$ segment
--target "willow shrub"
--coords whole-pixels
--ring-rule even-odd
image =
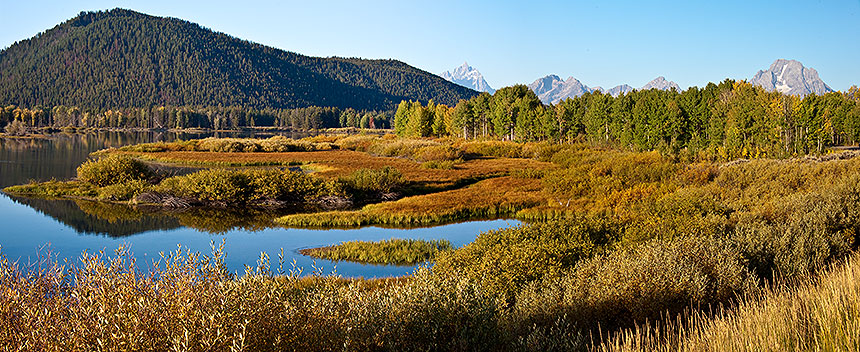
[[[119,155],[111,155],[95,160],[89,160],[85,162],[77,168],[77,178],[81,181],[86,182],[101,187],[128,182],[135,180],[150,180],[156,177],[155,173],[146,165],[142,162],[127,156]]]
[[[439,254],[433,271],[445,276],[463,277],[480,284],[488,294],[501,300],[503,304],[510,303],[521,288],[528,283],[548,277],[557,277],[581,260],[603,252],[610,248],[612,244],[618,241],[619,229],[617,224],[602,218],[583,218],[578,217],[528,225],[482,233],[471,243],[455,251]]]
[[[59,351],[123,350],[132,351],[290,351],[447,350],[494,350],[499,344],[498,312],[492,302],[473,285],[462,280],[444,280],[423,271],[401,281],[346,280],[333,277],[301,277],[294,271],[274,278],[264,255],[260,265],[238,279],[224,271],[221,252],[209,257],[179,250],[164,256],[153,269],[142,270],[125,250],[114,256],[84,254],[77,265],[65,266],[49,259],[35,267],[21,268],[0,256],[0,337],[0,344],[10,350]]]
[[[355,171],[348,177],[343,180],[350,188],[359,192],[370,193],[388,193],[400,187],[404,184],[405,180],[401,172],[393,167],[386,166],[377,170],[363,168]]]
[[[139,195],[149,190],[153,187],[149,182],[142,180],[130,180],[125,182],[106,186],[98,189],[98,199],[102,200],[119,201],[123,201],[130,200]]]
[[[606,332],[619,327],[660,319],[664,314],[680,313],[692,307],[700,309],[713,305],[728,303],[740,294],[752,292],[757,281],[744,265],[741,255],[735,251],[728,241],[709,238],[687,238],[674,241],[656,241],[584,260],[559,275],[534,282],[519,292],[511,314],[515,323],[527,331],[533,325],[544,326],[555,324],[560,319],[584,329],[601,327]]]
[[[508,141],[486,140],[488,141],[471,141],[463,143],[460,146],[465,153],[477,156],[492,157],[519,158],[524,157],[523,148],[524,144]]]
[[[181,197],[188,197],[209,203],[232,204],[241,204],[270,199],[282,201],[306,201],[317,197],[331,195],[344,195],[342,187],[335,182],[322,180],[300,172],[275,169],[251,169],[241,170],[219,169],[206,169],[187,175],[171,177],[161,182],[155,189],[161,192]]]

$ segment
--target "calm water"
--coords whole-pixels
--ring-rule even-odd
[[[268,228],[272,214],[234,210],[192,210],[180,212],[166,212],[159,209],[143,209],[93,202],[12,197],[0,193],[0,250],[7,258],[24,263],[36,260],[38,254],[49,251],[60,259],[76,259],[82,252],[111,251],[122,245],[129,247],[140,263],[159,258],[159,253],[173,251],[181,244],[183,248],[208,254],[212,242],[226,241],[226,263],[232,271],[243,272],[245,265],[254,265],[264,250],[277,265],[277,255],[282,249],[288,263],[294,261],[309,274],[315,261],[296,252],[302,248],[330,245],[349,240],[379,240],[393,238],[447,239],[456,247],[472,242],[479,232],[520,224],[509,220],[480,221],[417,229],[389,229],[372,227],[346,230],[315,230]],[[76,167],[92,152],[99,149],[146,142],[209,137],[213,134],[99,132],[87,134],[57,134],[48,139],[24,140],[0,139],[0,188],[33,180],[68,179],[74,176]],[[338,275],[373,277],[401,275],[412,271],[414,267],[372,265],[316,260],[315,266],[328,274],[335,270]],[[249,136],[242,133],[221,133],[220,136]]]

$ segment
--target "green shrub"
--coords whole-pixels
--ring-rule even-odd
[[[273,169],[249,169],[240,171],[248,177],[251,190],[251,199],[274,199],[284,201],[297,201],[306,200],[325,195],[342,195],[342,190],[332,182],[328,182],[306,174],[300,171],[296,171]]]
[[[345,181],[352,189],[362,192],[369,193],[377,192],[382,193],[388,193],[402,186],[405,180],[401,172],[395,168],[387,166],[377,170],[369,169],[359,169],[352,173]]]
[[[79,180],[101,187],[110,185],[123,183],[134,180],[149,180],[155,178],[155,173],[147,166],[142,162],[127,156],[117,155],[111,155],[95,160],[89,160],[85,162],[77,168],[77,176]]]
[[[124,201],[132,199],[138,195],[145,192],[153,186],[145,180],[130,180],[125,182],[102,187],[98,191],[98,198],[101,200]]]
[[[226,203],[246,203],[252,195],[249,176],[233,170],[221,169],[206,169],[187,175],[171,177],[159,184],[159,189],[167,193],[183,197],[191,197],[205,202]]]

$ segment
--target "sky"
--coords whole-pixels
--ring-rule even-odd
[[[214,0],[206,1],[160,0],[133,1],[76,0],[0,0],[0,49],[41,32],[84,11],[122,7],[154,15],[181,18],[236,37],[306,55],[396,59],[436,74],[455,68],[465,62],[478,69],[493,88],[531,82],[549,74],[576,77],[586,85],[608,88],[624,83],[638,88],[659,75],[676,82],[682,87],[699,86],[729,78],[748,79],[778,58],[793,59],[817,70],[821,78],[833,89],[844,90],[860,82],[860,0],[745,1],[447,1],[343,1],[325,0],[307,1]]]

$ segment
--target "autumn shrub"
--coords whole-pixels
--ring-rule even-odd
[[[400,187],[404,184],[405,180],[401,172],[393,167],[386,166],[378,170],[370,169],[361,169],[357,170],[343,180],[347,185],[356,191],[368,193],[388,193]]]
[[[243,204],[268,200],[285,201],[308,201],[318,197],[329,196],[346,196],[345,191],[338,181],[328,181],[311,176],[302,172],[283,169],[245,169],[241,170],[221,169],[206,169],[186,175],[168,178],[161,182],[154,190],[181,197],[188,197],[208,203],[225,204]]]
[[[239,204],[247,202],[252,195],[249,176],[234,170],[216,168],[203,170],[186,175],[173,177],[166,179],[157,187],[160,191],[182,197],[188,197],[211,203],[235,203]]]
[[[272,199],[284,201],[295,201],[308,200],[320,196],[337,194],[339,192],[334,191],[336,185],[328,185],[330,182],[311,176],[300,171],[295,171],[275,169],[248,169],[240,172],[248,177],[251,191],[251,199]]]
[[[608,250],[618,239],[619,230],[618,225],[609,220],[601,218],[570,218],[481,233],[475,241],[455,251],[439,255],[433,270],[442,275],[451,275],[467,278],[480,284],[487,293],[503,302],[512,302],[518,291],[525,285],[536,280],[552,277],[557,277],[580,261]]]
[[[341,149],[344,149],[358,151],[366,151],[373,145],[379,142],[380,138],[376,136],[372,135],[352,135],[338,140],[334,143]]]
[[[657,241],[584,260],[561,273],[529,284],[518,293],[512,316],[522,320],[517,323],[526,328],[535,324],[541,325],[552,324],[558,319],[567,319],[581,328],[601,328],[609,330],[660,319],[663,315],[679,313],[694,307],[701,309],[727,303],[742,294],[753,292],[757,279],[745,267],[742,258],[727,241],[710,238],[687,238],[676,241]]]
[[[23,136],[27,134],[27,128],[21,120],[16,119],[4,126],[4,130],[7,135],[14,136]]]
[[[271,351],[464,350],[493,350],[500,346],[499,313],[493,303],[478,287],[463,280],[447,280],[420,270],[410,278],[398,280],[353,280],[319,276],[301,277],[298,271],[270,265],[266,254],[240,278],[223,269],[223,252],[217,250],[209,257],[181,250],[165,254],[153,267],[140,267],[127,250],[118,250],[116,257],[99,253],[82,255],[77,265],[62,265],[50,259],[25,268],[0,256],[0,338],[0,344],[10,350],[73,351],[99,350],[107,346],[117,350],[152,351],[180,350],[184,351],[235,350]]]
[[[160,142],[146,143],[124,146],[117,149],[121,151],[138,152],[144,152],[148,153],[157,152],[180,151],[193,151],[197,150],[199,140],[188,140],[186,141],[180,140],[172,142]]]
[[[303,140],[295,140],[282,136],[274,136],[267,139],[259,140],[260,149],[265,152],[280,152],[303,151],[309,151],[316,150],[314,143]],[[326,147],[331,144],[325,143]],[[332,149],[329,146],[328,149]]]
[[[85,162],[77,168],[77,178],[81,181],[86,182],[101,187],[116,184],[123,183],[134,180],[150,180],[156,177],[155,173],[147,166],[142,162],[127,156],[117,155],[111,155],[106,157],[93,160],[89,160]]]
[[[148,182],[144,180],[130,180],[120,183],[114,184],[99,188],[98,191],[98,197],[100,200],[123,201],[131,200],[132,199],[140,194],[145,192],[152,188],[152,185]]]
[[[530,168],[525,168],[527,169],[514,170],[511,172],[511,176],[520,178],[537,179],[541,179],[548,174],[546,170]]]
[[[733,238],[739,243],[740,251],[747,259],[752,267],[760,276],[769,277],[775,273],[787,277],[798,277],[803,276],[839,258],[846,256],[857,243],[857,235],[860,230],[860,176],[853,175],[825,186],[813,192],[795,194],[782,198],[770,207],[744,214],[739,220]]]

